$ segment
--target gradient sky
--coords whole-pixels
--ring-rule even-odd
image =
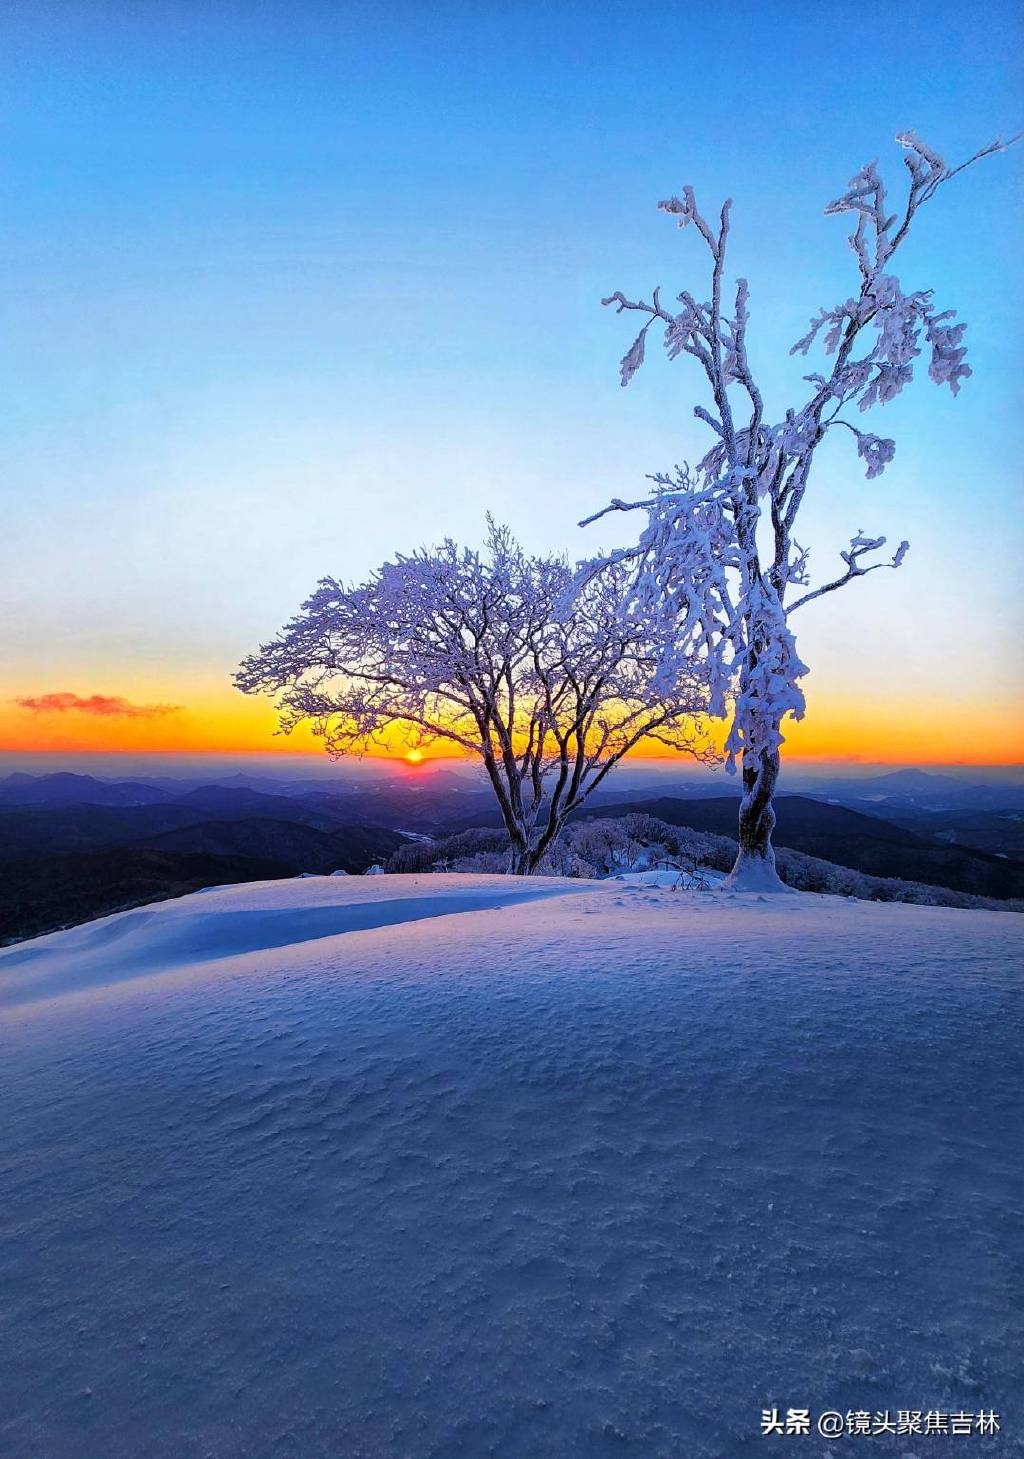
[[[701,254],[653,205],[689,181],[709,208],[734,197],[732,270],[751,279],[752,353],[773,417],[796,399],[804,364],[786,353],[812,314],[855,288],[844,222],[821,211],[861,163],[876,156],[897,186],[904,172],[892,134],[909,125],[952,160],[1021,127],[1024,41],[1016,3],[555,4],[73,3],[4,6],[0,188],[0,476],[3,501],[0,749],[271,750],[272,712],[229,687],[234,663],[280,625],[323,574],[359,579],[388,555],[447,535],[477,541],[486,509],[509,522],[528,547],[584,555],[625,533],[626,519],[583,533],[575,523],[614,495],[642,494],[644,473],[703,452],[696,375],[656,351],[628,391],[618,389],[617,363],[631,340],[629,322],[599,308],[602,293],[705,286]],[[789,737],[793,753],[907,762],[1021,760],[1020,269],[1022,148],[973,168],[931,206],[900,259],[907,286],[930,287],[967,322],[974,377],[955,400],[922,378],[896,403],[872,414],[871,429],[897,438],[896,464],[870,484],[845,448],[823,458],[798,533],[823,577],[857,528],[911,538],[912,552],[900,573],[878,573],[799,615],[810,713]]]

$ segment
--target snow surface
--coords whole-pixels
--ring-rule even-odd
[[[22,1459],[531,1459],[536,1456],[738,1459],[761,1454],[1016,1455],[1023,1453],[1020,1133],[1023,1127],[1019,985],[1024,920],[1014,914],[860,903],[832,897],[684,893],[632,884],[430,875],[308,879],[223,888],[115,916],[0,952],[0,1453]],[[765,1406],[998,1410],[1003,1430],[996,1438],[762,1439],[759,1412]]]
[[[694,883],[693,890],[709,890],[721,887],[726,879],[726,874],[701,866],[692,873],[686,870],[666,867],[656,867],[647,869],[614,874],[614,880],[619,883],[641,887],[656,887],[673,890],[686,890]]]

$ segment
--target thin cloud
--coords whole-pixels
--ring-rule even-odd
[[[102,717],[114,717],[136,719],[158,718],[177,713],[182,706],[165,704],[144,705],[134,704],[122,697],[96,694],[86,697],[70,692],[56,692],[39,696],[15,698],[12,702],[23,709],[37,714],[64,713],[73,712]]]

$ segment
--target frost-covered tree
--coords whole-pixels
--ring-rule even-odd
[[[637,544],[609,560],[634,567],[632,607],[672,644],[665,671],[700,654],[710,664],[713,714],[732,714],[726,747],[730,771],[742,760],[739,847],[732,885],[780,888],[771,843],[783,721],[805,711],[800,681],[807,670],[797,654],[791,618],[807,604],[883,566],[899,568],[909,547],[905,541],[885,556],[886,537],[858,530],[840,556],[843,567],[829,580],[812,585],[807,552],[793,536],[819,447],[835,430],[849,434],[871,480],[893,460],[894,442],[857,424],[865,411],[894,399],[912,379],[917,359],[926,351],[930,379],[957,394],[970,369],[965,361],[964,324],[954,322],[954,311],[937,307],[931,290],[906,291],[892,263],[920,208],[965,167],[1009,145],[996,141],[953,168],[911,132],[899,135],[909,176],[906,195],[892,206],[875,162],[863,167],[825,213],[853,215],[850,241],[859,277],[852,296],[819,314],[790,352],[805,355],[819,344],[828,362],[804,378],[810,387],[804,400],[771,421],[748,359],[748,284],[739,278],[730,304],[723,295],[731,202],[726,201],[714,226],[700,211],[691,187],[658,205],[682,227],[693,226],[710,256],[710,297],[684,292],[668,307],[655,289],[650,303],[615,292],[602,303],[648,316],[621,364],[621,383],[626,386],[643,362],[648,331],[662,326],[669,359],[688,356],[701,370],[711,398],[693,412],[713,432],[714,443],[697,465],[651,476],[655,491],[642,502],[613,501],[606,511],[644,509],[649,521]]]
[[[506,529],[489,524],[486,552],[464,550],[451,541],[387,562],[365,584],[352,588],[326,578],[282,633],[241,664],[234,681],[243,692],[276,694],[283,732],[307,721],[332,755],[363,751],[398,731],[416,747],[439,742],[479,758],[495,795],[510,842],[510,869],[517,874],[532,874],[570,816],[634,747],[646,739],[708,759],[700,718],[707,704],[706,668],[677,654],[669,668],[647,618],[623,610],[631,570],[617,562],[579,576],[562,557],[529,557]]]

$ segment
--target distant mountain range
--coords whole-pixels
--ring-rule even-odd
[[[18,772],[0,779],[0,805],[54,805],[86,803],[96,805],[145,805],[159,802],[168,797],[166,792],[154,786],[132,781],[105,781],[91,776],[62,772],[36,776]]]
[[[141,776],[120,780],[63,772],[38,776],[16,773],[0,779],[0,941],[28,935],[206,885],[334,871],[360,872],[385,859],[408,838],[443,836],[459,830],[500,824],[492,796],[468,766],[408,778],[394,775],[340,782],[234,774],[214,783]],[[823,779],[778,800],[777,844],[871,874],[907,879],[1003,899],[1024,896],[1024,788],[1012,782],[971,785],[960,778],[910,770],[855,780]],[[735,837],[737,805],[734,780],[663,777],[666,794],[652,795],[649,773],[634,784],[626,771],[613,789],[588,801],[584,815],[619,816],[637,810],[676,825]]]
[[[893,822],[930,839],[987,851],[1000,856],[1024,861],[1024,809],[995,811],[943,811],[895,812],[890,816]]]
[[[913,769],[908,769],[863,779],[832,779],[808,782],[800,786],[800,794],[829,799],[872,813],[877,810],[888,816],[899,810],[956,811],[991,809],[1001,810],[1024,809],[1024,784],[1007,781],[973,783],[956,777]]]

